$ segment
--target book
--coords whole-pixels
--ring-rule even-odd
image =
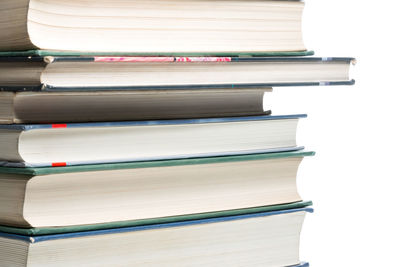
[[[272,112],[264,111],[263,102],[264,92],[271,92],[272,89],[228,89],[221,89],[143,90],[128,90],[118,91],[114,90],[98,91],[92,91],[88,90],[55,92],[39,91],[0,92],[0,124],[25,123],[49,123],[119,121],[146,120],[195,118],[268,115]]]
[[[0,57],[0,90],[7,91],[23,91],[32,90],[57,91],[104,90],[177,89],[236,88],[268,88],[277,86],[332,85],[345,85],[354,83],[349,74],[351,65],[355,63],[353,58],[284,57],[131,57],[83,56],[76,57],[57,57],[53,56],[41,57]]]
[[[254,207],[230,210],[226,210],[210,212],[163,217],[144,219],[103,223],[67,226],[47,227],[31,227],[25,228],[14,226],[0,225],[0,233],[13,234],[33,237],[60,234],[83,232],[92,231],[115,229],[144,226],[159,224],[173,223],[190,221],[208,219],[241,215],[248,215],[257,213],[286,210],[296,209],[308,207],[314,204],[310,201],[300,201],[291,203],[266,206]]]
[[[296,130],[299,119],[307,116],[303,114],[298,115],[278,116],[258,116],[236,117],[193,119],[92,123],[44,124],[24,124],[0,125],[0,159],[6,166],[62,166],[88,164],[184,158],[189,158],[244,154],[295,150],[299,149],[296,144]]]
[[[304,157],[314,155],[314,152],[297,151],[293,152],[272,153],[189,159],[91,165],[65,167],[29,168],[18,168],[0,167],[0,224],[27,228],[32,227],[60,227],[76,225],[83,225],[147,219],[231,210],[250,208],[298,202],[302,200],[296,188],[296,176],[299,165]]]
[[[207,0],[154,0],[150,2],[146,0],[117,1],[107,0],[92,2],[74,0],[67,3],[61,0],[51,1],[27,0],[1,0],[0,5],[0,14],[4,22],[0,26],[0,51],[37,49],[67,51],[113,52],[120,53],[134,52],[141,55],[146,54],[198,53],[215,54],[226,53],[231,54],[244,53],[265,55],[269,52],[305,51],[301,32],[304,3],[300,1],[217,0],[211,2]]]
[[[18,267],[53,266],[99,266],[99,262],[103,266],[218,266],[222,265],[249,266],[265,266],[269,267],[298,265],[305,266],[299,259],[299,244],[302,225],[306,212],[312,212],[312,208],[298,208],[293,209],[227,216],[205,219],[120,228],[38,236],[21,235],[0,233],[0,247],[5,248],[0,251],[0,261],[6,266],[10,265]]]

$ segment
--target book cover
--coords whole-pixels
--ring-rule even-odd
[[[209,118],[187,119],[165,120],[132,121],[99,122],[81,123],[52,124],[6,124],[0,125],[0,129],[7,129],[14,130],[27,131],[41,129],[69,128],[101,127],[113,127],[136,126],[161,125],[169,125],[192,124],[220,123],[235,122],[253,121],[268,120],[275,120],[294,119],[305,118],[308,116],[305,114],[295,114],[291,115],[275,115],[271,116],[269,115],[253,116],[231,117]]]
[[[267,57],[288,56],[310,56],[314,55],[314,51],[290,51],[268,52],[262,52],[240,53],[219,52],[215,53],[143,53],[121,52],[89,52],[65,51],[43,50],[29,50],[25,51],[0,51],[0,57],[21,56],[38,56],[42,57],[47,56],[109,56],[153,56],[162,57],[175,56],[179,57],[183,56],[185,57],[190,56],[194,57],[215,56],[228,56],[232,57],[253,56]]]
[[[69,166],[59,167],[12,167],[0,166],[0,173],[20,174],[25,175],[44,175],[64,173],[84,172],[109,170],[142,168],[163,167],[188,165],[209,164],[215,163],[236,162],[255,160],[271,159],[293,157],[299,157],[314,156],[316,152],[309,151],[297,150],[297,151],[269,153],[247,154],[243,155],[221,156],[197,158],[183,159],[158,160],[154,161],[139,161],[135,162],[113,163]],[[302,147],[298,148],[302,150]]]

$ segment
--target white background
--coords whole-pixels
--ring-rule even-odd
[[[313,0],[306,0],[303,27],[306,47],[316,52],[316,56],[332,57],[337,56],[345,56],[356,57],[358,62],[354,69],[355,86],[275,88],[273,94],[267,94],[265,99],[274,114],[307,113],[309,117],[300,121],[297,143],[317,152],[316,157],[304,159],[299,171],[298,184],[300,193],[305,200],[313,200],[316,213],[307,215],[302,234],[301,259],[309,261],[312,267],[349,266],[400,266],[398,258],[400,251],[400,154],[399,146],[400,98],[399,37],[400,15],[397,1]]]

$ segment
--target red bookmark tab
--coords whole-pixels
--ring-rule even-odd
[[[57,163],[52,163],[52,167],[63,167],[67,166],[66,162],[55,162]]]
[[[52,124],[52,128],[67,128],[67,124]]]

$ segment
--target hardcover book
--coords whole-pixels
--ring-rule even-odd
[[[196,118],[268,115],[272,111],[264,111],[263,102],[264,92],[272,92],[271,88],[259,89],[234,89],[230,88],[220,89],[190,89],[148,90],[115,90],[94,91],[89,90],[75,91],[32,91],[0,92],[0,124],[25,123],[50,123],[83,122],[123,121],[142,120],[181,119]]]
[[[83,51],[109,53],[129,53],[158,55],[185,54],[235,55],[242,53],[262,55],[285,55],[285,52],[298,52],[302,55],[306,54],[302,38],[302,14],[304,3],[299,1],[218,0],[214,1],[202,0],[139,0],[124,1],[120,0],[103,0],[99,1],[77,0],[64,1],[60,0],[45,1],[41,0],[1,0],[0,5],[0,16],[5,23],[0,23],[0,51],[37,49],[67,51]]]
[[[0,247],[5,248],[0,250],[0,262],[6,266],[24,267],[69,266],[219,266],[265,266],[269,267],[298,265],[303,266],[308,266],[299,262],[299,245],[301,228],[306,212],[312,212],[312,208],[295,208],[286,210],[268,211],[238,215],[234,212],[222,217],[207,218],[195,220],[119,228],[70,233],[35,236],[0,233]]]
[[[121,57],[99,56],[92,57],[83,55],[78,57],[0,57],[0,88],[4,91],[25,91],[29,90],[60,91],[103,90],[179,89],[232,88],[268,88],[277,86],[332,85],[354,84],[354,82],[350,77],[350,66],[355,63],[353,58],[284,57]]]
[[[297,124],[300,118],[306,117],[306,115],[291,115],[287,116],[259,116],[172,120],[93,123],[0,125],[0,158],[5,166],[62,166],[88,164],[184,158],[189,158],[284,151],[297,150],[296,139]]]
[[[67,167],[23,168],[0,167],[0,224],[21,227],[55,227],[94,224],[147,219],[203,213],[218,212],[218,211],[260,207],[301,201],[296,184],[296,176],[299,165],[305,156],[313,156],[313,152],[296,151],[292,152],[272,153],[189,159],[74,166]]]

